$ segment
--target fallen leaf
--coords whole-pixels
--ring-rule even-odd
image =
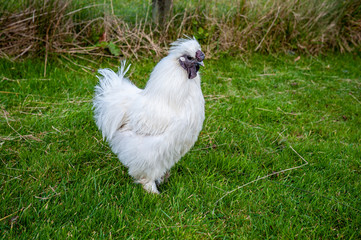
[[[100,37],[99,39],[99,43],[104,42],[108,41],[107,40],[107,36],[105,31]]]

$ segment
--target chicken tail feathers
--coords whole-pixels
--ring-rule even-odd
[[[99,82],[95,89],[95,95],[93,101],[94,116],[96,124],[101,131],[104,139],[110,140],[118,129],[122,126],[126,124],[127,118],[126,113],[130,103],[142,90],[141,90],[131,83],[129,79],[125,77],[125,75],[129,69],[130,65],[126,66],[126,61],[123,61],[119,69],[118,73],[116,73],[110,69],[101,69],[97,72],[101,75],[98,75]]]
[[[127,60],[123,60],[121,63],[120,69],[119,67],[118,69],[118,73],[117,73],[119,77],[125,77],[125,75],[128,71],[131,65],[132,64],[128,64],[127,66],[126,61]]]

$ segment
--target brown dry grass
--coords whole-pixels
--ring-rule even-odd
[[[201,1],[197,8],[184,9],[180,12],[173,13],[165,26],[161,28],[153,23],[148,15],[134,23],[128,23],[111,13],[88,20],[75,20],[74,14],[83,11],[92,11],[97,5],[75,10],[71,8],[71,0],[48,0],[40,4],[35,3],[16,12],[6,12],[0,19],[0,56],[15,59],[34,54],[44,56],[46,62],[49,54],[68,54],[102,56],[113,56],[98,42],[112,42],[119,48],[121,55],[125,57],[134,56],[138,58],[145,55],[151,55],[162,56],[168,44],[185,34],[194,36],[201,41],[208,56],[214,56],[220,52],[236,53],[258,51],[264,52],[287,51],[295,51],[316,54],[329,51],[336,51],[347,52],[359,50],[361,45],[361,8],[358,0],[343,2],[330,0],[326,1],[314,0],[301,1],[295,0],[266,0],[262,1],[248,0],[240,0],[227,12],[220,14],[208,7],[206,2]]]

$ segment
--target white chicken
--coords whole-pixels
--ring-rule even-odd
[[[109,69],[100,69],[99,83],[95,88],[95,96],[93,101],[94,113],[96,124],[110,145],[112,150],[123,164],[128,168],[129,173],[137,182],[142,184],[144,189],[152,193],[158,193],[157,185],[163,182],[169,175],[170,168],[194,145],[202,128],[204,117],[204,100],[200,84],[200,77],[198,71],[205,57],[197,40],[193,39],[180,39],[173,43],[168,55],[161,60],[154,68],[144,89],[140,89],[133,85],[125,75],[129,68],[123,61],[118,74]]]

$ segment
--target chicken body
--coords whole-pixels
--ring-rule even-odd
[[[106,69],[100,70],[100,81],[95,90],[94,109],[96,124],[109,143],[112,150],[129,170],[129,174],[149,192],[159,193],[155,183],[161,183],[165,175],[170,169],[195,143],[202,128],[204,117],[204,100],[200,84],[200,77],[198,73],[199,65],[203,65],[204,56],[200,50],[200,46],[195,39],[181,39],[172,44],[169,54],[156,65],[152,72],[144,90],[138,88],[125,77],[127,70],[124,61],[119,72],[115,74],[112,70]]]

